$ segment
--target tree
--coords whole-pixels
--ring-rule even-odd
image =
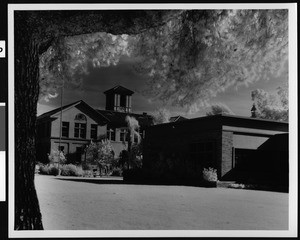
[[[224,114],[235,115],[231,109],[226,105],[222,103],[216,103],[211,106],[211,110],[207,112],[206,113],[207,116],[215,115],[220,114]]]
[[[166,24],[158,28],[150,30],[139,35],[140,39],[136,52],[143,60],[137,66],[137,70],[149,76],[147,93],[152,94],[153,98],[175,105],[187,108],[191,112],[196,112],[202,107],[206,106],[211,98],[231,86],[247,85],[268,77],[270,73],[278,73],[286,62],[288,55],[288,11],[278,9],[276,10],[204,10],[186,11],[177,18],[172,19]]]
[[[128,145],[128,159],[127,157],[128,162],[127,165],[129,170],[130,166],[130,163],[133,162],[136,157],[136,153],[138,153],[138,151],[136,151],[136,145],[139,145],[141,141],[141,137],[139,133],[139,127],[140,129],[139,123],[135,118],[128,115],[125,119],[126,120],[129,132]],[[135,143],[134,139],[137,139],[137,143]]]
[[[171,115],[170,116],[170,111],[165,108],[160,108],[156,110],[153,115],[154,119],[154,124],[157,124],[168,123],[170,119]]]
[[[113,150],[113,148],[110,141],[108,140],[102,140],[99,142],[91,142],[87,147],[85,151],[86,151],[86,161],[89,163],[94,164],[98,164],[99,167],[107,167],[111,165],[112,165],[114,157]]]
[[[101,31],[113,34],[135,34],[140,33],[150,28],[156,27],[164,24],[171,18],[179,14],[181,11],[17,11],[14,16],[15,30],[15,96],[15,204],[15,230],[43,229],[39,205],[34,184],[34,172],[36,157],[35,141],[36,137],[36,109],[40,91],[39,80],[44,81],[40,76],[40,70],[44,65],[40,61],[39,56],[43,56],[46,51],[50,54],[51,46],[56,46],[65,37],[92,33]],[[57,85],[62,81],[59,72],[63,72],[66,65],[60,64],[56,65],[54,61],[52,68],[57,70],[53,75],[58,74],[57,80],[53,78],[45,83],[49,85],[49,89],[55,90]],[[64,60],[64,48],[59,48],[58,55]],[[41,86],[41,93],[45,89]]]
[[[255,101],[258,111],[256,116],[260,118],[281,121],[288,121],[288,109],[289,111],[288,102],[288,89],[287,84],[284,85],[277,88],[277,92],[275,94],[271,94],[261,89],[257,89],[251,92],[252,101]]]
[[[49,97],[54,96],[58,87],[62,85],[75,82],[72,73],[85,72],[87,63],[91,61],[96,66],[117,62],[118,56],[125,53],[142,59],[136,70],[142,73],[146,73],[149,77],[148,93],[155,98],[195,110],[212,96],[232,85],[250,83],[260,79],[270,72],[276,72],[288,57],[288,10],[274,10],[241,10],[141,11],[21,11],[15,12],[15,118],[15,229],[42,229],[41,215],[34,185],[36,107],[40,92],[44,94],[50,93]],[[107,58],[98,52],[105,51],[106,46],[101,39],[106,37],[118,50]],[[115,36],[104,36],[99,32],[106,32]],[[127,33],[127,38],[123,36],[114,37]],[[79,35],[87,34],[85,38]]]

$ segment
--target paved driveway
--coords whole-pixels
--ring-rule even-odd
[[[288,193],[283,193],[235,189],[205,188],[182,186],[129,185],[119,183],[93,182],[77,182],[59,179],[57,177],[37,175],[35,182],[43,219],[44,229],[49,230],[134,230],[169,230],[174,229],[185,230],[288,230]]]

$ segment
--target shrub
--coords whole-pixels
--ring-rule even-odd
[[[82,170],[92,170],[94,168],[91,164],[87,163],[83,162],[85,163],[82,163]]]
[[[122,169],[120,168],[114,168],[112,171],[111,176],[122,176]]]
[[[48,169],[50,169],[48,171],[49,175],[52,175],[57,176],[59,173],[59,168],[53,165],[50,165]]]
[[[86,177],[93,177],[93,171],[91,170],[83,170],[83,176]]]
[[[39,170],[39,174],[45,175],[49,175],[49,166],[45,165],[40,165]]]
[[[61,169],[61,175],[64,176],[81,176],[83,175],[83,171],[81,167],[78,167],[72,164],[66,164],[68,165],[63,165]]]
[[[210,182],[214,182],[218,180],[217,175],[217,170],[210,167],[208,169],[204,168],[203,171],[203,179]]]

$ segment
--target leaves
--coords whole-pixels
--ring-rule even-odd
[[[275,120],[280,121],[288,121],[288,89],[287,84],[284,84],[284,85],[277,88],[277,90],[276,94],[271,94],[261,89],[257,89],[251,92],[251,96],[253,101],[255,101],[258,109],[258,117],[265,119]]]
[[[146,30],[136,35],[114,35],[101,32],[62,38],[58,39],[46,53],[41,56],[40,72],[41,82],[41,93],[54,95],[59,85],[71,83],[79,86],[83,78],[77,77],[83,73],[88,74],[89,64],[95,67],[106,67],[117,63],[122,55],[126,55],[138,59],[139,63],[135,65],[135,71],[144,76],[148,76],[148,86],[143,92],[154,99],[186,108],[192,111],[198,111],[200,107],[206,106],[212,97],[232,86],[246,85],[269,77],[270,74],[279,73],[288,57],[288,11],[284,9],[272,9],[268,10],[192,10],[183,11],[179,14],[175,14],[164,24]]]
[[[103,140],[100,142],[95,142],[91,141],[91,143],[87,146],[85,150],[86,152],[86,160],[90,163],[107,164],[111,164],[113,160],[114,156],[113,155],[113,148],[109,140]]]
[[[222,103],[216,103],[211,106],[211,110],[208,112],[206,112],[207,117],[208,116],[220,114],[224,114],[235,115],[233,111],[226,105]]]
[[[165,108],[160,108],[156,110],[153,115],[154,119],[154,123],[157,124],[168,123],[170,119],[171,115],[170,116],[170,111]]]

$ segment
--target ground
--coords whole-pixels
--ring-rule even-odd
[[[93,182],[71,181],[67,178],[61,179],[57,177],[36,175],[35,181],[42,214],[42,218],[45,230],[165,230],[177,229],[182,230],[288,230],[288,194],[275,192],[218,188],[206,188],[183,186],[164,186],[124,184],[120,181],[107,182],[103,180],[98,180]]]

